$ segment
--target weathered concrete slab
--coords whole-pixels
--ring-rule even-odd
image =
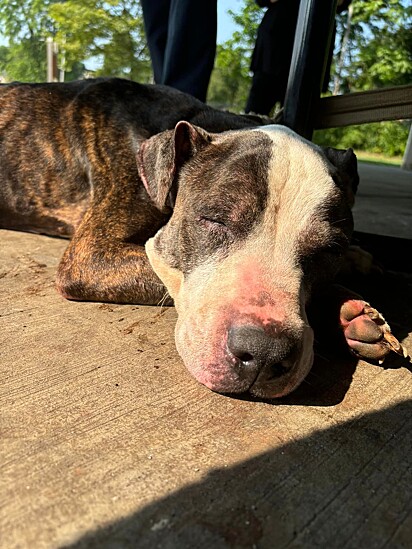
[[[355,227],[358,231],[401,238],[412,239],[412,172],[395,167],[376,165],[368,163],[359,163],[360,184],[357,195],[354,211]]]
[[[391,359],[385,367],[319,356],[307,382],[293,395],[277,403],[256,402],[215,395],[189,377],[174,347],[175,309],[67,302],[53,288],[54,272],[66,242],[46,237],[3,231],[0,235],[0,297],[1,515],[1,548],[112,547],[182,548],[197,547],[409,547],[412,536],[411,510],[412,458],[411,404],[412,374],[401,360]],[[411,276],[390,274],[380,281],[381,293],[368,287],[391,320],[396,335],[412,347]]]

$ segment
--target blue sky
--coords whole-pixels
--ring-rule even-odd
[[[221,43],[229,39],[235,29],[235,26],[231,18],[227,13],[228,9],[230,9],[233,11],[238,11],[243,4],[242,0],[218,0],[218,25],[217,42]],[[205,0],[197,0],[200,1],[207,1]]]

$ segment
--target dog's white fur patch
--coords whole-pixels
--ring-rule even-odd
[[[303,231],[309,228],[315,216],[328,202],[328,198],[333,196],[335,185],[328,169],[328,162],[321,149],[298,135],[288,128],[277,125],[270,125],[252,131],[260,131],[268,135],[273,143],[272,157],[269,168],[268,181],[268,202],[263,221],[259,227],[260,237],[272,246],[271,255],[278,266],[286,262],[284,266],[288,270],[292,270],[298,246],[298,240]]]

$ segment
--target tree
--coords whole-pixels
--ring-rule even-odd
[[[49,0],[0,0],[0,22],[4,34],[9,40],[7,61],[3,70],[9,80],[41,81],[46,79],[46,39],[52,36],[59,46],[58,64],[65,72],[66,79],[80,76],[84,73],[86,60],[92,56],[100,56],[102,67],[97,74],[127,77],[147,82],[151,74],[149,55],[144,37],[143,22],[139,0],[69,0],[65,1]]]
[[[4,62],[1,73],[9,80],[13,80],[30,82],[41,81],[45,80],[47,72],[46,59],[46,43],[34,37],[29,38],[24,38],[18,42],[12,42],[6,49]]]
[[[6,73],[6,69],[8,58],[8,51],[9,51],[8,47],[4,45],[0,45],[0,83],[5,77]]]
[[[34,81],[44,80],[46,76],[46,51],[45,38],[49,35],[53,35],[54,29],[52,21],[48,18],[47,11],[51,0],[44,0],[40,2],[35,0],[0,0],[0,22],[2,26],[3,35],[7,37],[9,43],[4,63],[3,72],[9,80]]]
[[[352,27],[353,10],[353,6],[351,3],[348,8],[345,23],[340,33],[339,48],[335,64],[335,68],[333,80],[333,95],[339,95],[342,77],[342,73],[345,60],[347,53],[348,44]]]
[[[108,1],[94,0],[68,0],[64,2],[57,2],[50,6],[49,13],[57,28],[55,38],[64,53],[64,62],[65,68],[71,68],[74,62],[79,59],[83,60],[93,56],[99,56],[102,60],[102,68],[98,70],[97,74],[128,77],[140,81],[148,81],[151,75],[151,67],[149,54],[145,39],[142,15],[140,3],[136,0],[112,0]]]
[[[340,85],[344,91],[357,91],[406,84],[412,82],[412,5],[410,0],[353,0],[352,5],[353,14],[347,42],[347,47],[342,60],[339,73]],[[347,26],[346,15],[337,16],[338,36],[344,36]]]

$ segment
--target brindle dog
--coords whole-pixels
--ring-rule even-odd
[[[159,304],[168,294],[174,300],[179,316],[176,329],[176,346],[190,372],[201,382],[215,391],[230,393],[248,392],[259,397],[278,397],[289,393],[305,378],[313,361],[313,331],[306,316],[309,305],[316,312],[318,299],[327,284],[330,316],[321,319],[326,325],[335,322],[337,330],[343,333],[350,349],[362,358],[380,360],[392,349],[403,352],[379,313],[356,295],[331,285],[349,243],[352,229],[351,207],[357,184],[356,159],[352,152],[318,148],[282,126],[260,126],[261,120],[218,111],[176,90],[115,79],[101,79],[62,84],[11,84],[0,87],[0,227],[72,238],[57,270],[57,288],[67,299],[149,304]]]

